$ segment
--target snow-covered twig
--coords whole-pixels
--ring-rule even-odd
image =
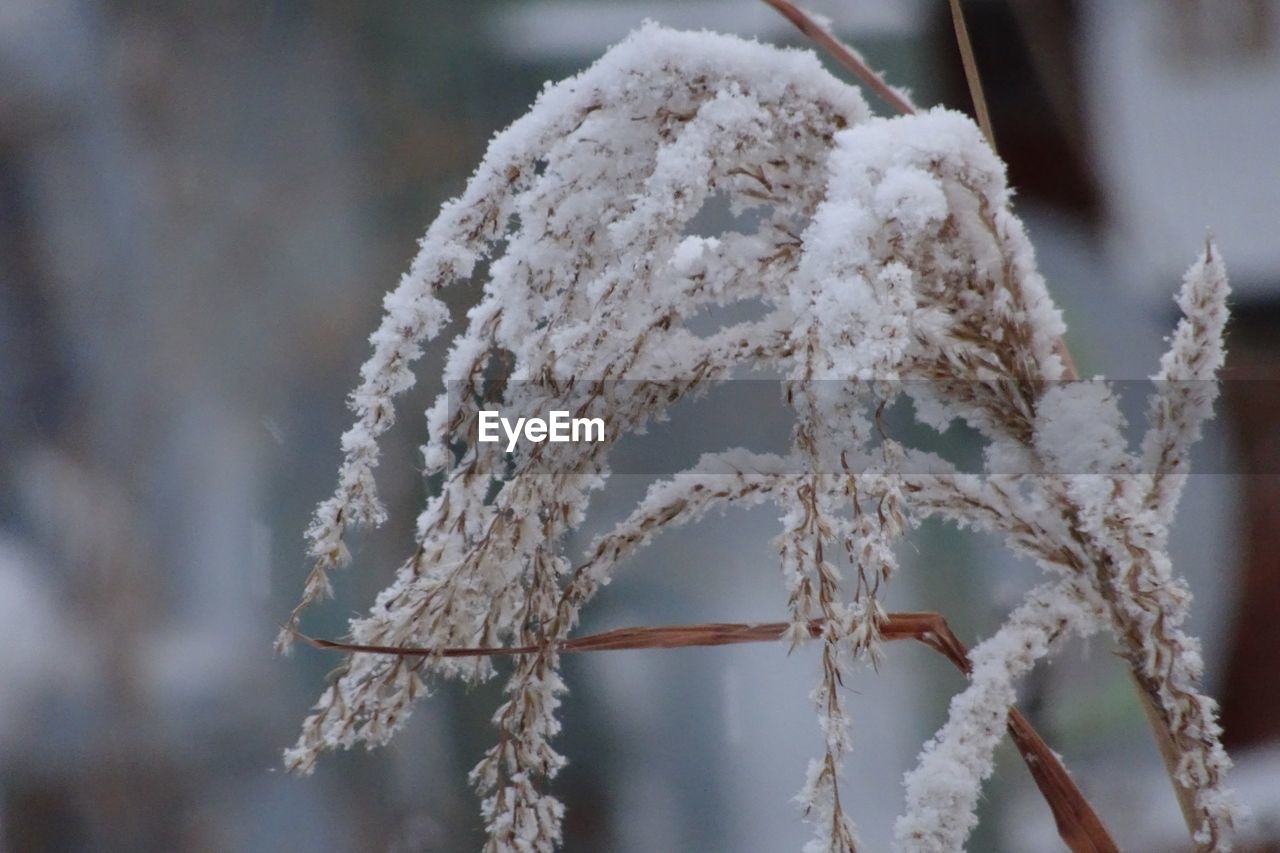
[[[1210,240],[1201,256],[1187,273],[1177,301],[1183,315],[1174,332],[1169,351],[1161,358],[1160,369],[1153,379],[1157,386],[1149,404],[1148,421],[1150,425],[1142,444],[1144,469],[1151,474],[1152,480],[1146,504],[1155,510],[1165,525],[1172,524],[1173,512],[1184,485],[1189,465],[1188,452],[1200,437],[1202,426],[1213,414],[1212,408],[1218,392],[1216,378],[1225,360],[1223,336],[1228,314],[1226,301],[1230,291],[1221,254]]]
[[[968,688],[953,698],[947,723],[925,747],[917,767],[906,775],[907,811],[894,827],[898,848],[907,851],[947,851],[961,849],[974,825],[981,783],[994,771],[993,753],[1004,732],[1015,697],[1014,680],[1028,672],[1038,660],[1052,653],[1057,643],[1072,633],[1087,637],[1098,629],[1103,612],[1100,601],[1074,579],[1036,588],[993,637],[971,650],[972,674]]]

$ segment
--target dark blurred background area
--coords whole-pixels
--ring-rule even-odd
[[[288,778],[279,760],[336,659],[311,649],[276,659],[270,645],[307,572],[302,535],[312,506],[330,492],[346,406],[381,307],[440,203],[461,190],[490,136],[524,111],[544,82],[578,71],[647,17],[674,27],[717,29],[798,47],[804,42],[766,5],[749,0],[374,2],[0,0],[0,850],[461,851],[479,849],[481,819],[464,777],[488,744],[499,687],[441,687],[388,749],[331,756],[311,779]],[[1197,596],[1195,616],[1244,797],[1256,811],[1244,848],[1280,851],[1280,541],[1280,405],[1275,390],[1280,361],[1280,157],[1280,1],[1262,0],[971,0],[965,4],[1001,150],[1083,373],[1140,380],[1156,371],[1179,279],[1212,229],[1227,259],[1237,293],[1228,377],[1218,419],[1205,440],[1233,462],[1192,479],[1175,534],[1175,559]],[[612,654],[569,663],[563,749],[571,763],[554,788],[568,804],[568,851],[770,851],[801,848],[806,832],[791,802],[820,737],[806,695],[817,679],[813,656],[758,648]],[[1024,706],[1130,851],[1176,850],[1180,818],[1124,673],[1102,638],[1074,647],[1023,685]],[[659,542],[607,590],[583,630],[643,623],[782,618],[785,597],[771,544],[777,513],[768,509],[719,519]],[[962,682],[924,651],[893,649],[882,673],[857,676],[851,791],[867,850],[887,849],[902,778]],[[972,110],[944,0],[827,0],[809,3],[920,103]],[[997,543],[926,525],[894,590],[893,609],[941,609],[970,644],[991,633],[1038,570],[1005,556]],[[308,615],[309,632],[335,638],[373,599],[411,546],[413,518],[426,493],[416,449],[445,343],[432,345],[388,439],[379,482],[392,512],[387,528],[364,536],[334,600]],[[1012,752],[1002,756],[971,850],[1060,850],[1050,816]],[[602,499],[615,516],[645,485],[626,480]],[[447,297],[460,315],[477,291],[457,286]]]

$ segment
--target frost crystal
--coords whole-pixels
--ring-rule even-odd
[[[462,196],[445,206],[387,307],[351,403],[357,422],[345,435],[337,491],[319,507],[308,535],[315,566],[282,643],[307,606],[329,590],[329,571],[346,561],[345,532],[384,519],[373,476],[396,396],[413,384],[412,362],[448,317],[435,292],[489,262],[483,293],[449,352],[443,392],[427,412],[426,470],[444,481],[418,518],[416,549],[367,615],[350,623],[354,643],[429,649],[432,656],[351,653],[285,757],[290,768],[306,773],[325,749],[386,743],[434,677],[490,678],[488,659],[443,657],[444,649],[523,645],[494,720],[499,739],[473,770],[492,851],[551,850],[560,840],[563,808],[544,788],[565,762],[553,747],[561,693],[558,646],[617,564],[672,525],[694,522],[711,509],[771,500],[783,513],[778,547],[794,642],[820,642],[822,672],[813,696],[825,742],[799,797],[815,831],[811,850],[852,851],[856,830],[842,807],[841,760],[856,738],[841,692],[842,674],[859,659],[879,660],[885,585],[897,571],[896,544],[917,519],[932,514],[998,533],[1054,573],[974,655],[973,680],[907,780],[908,802],[896,835],[903,850],[960,850],[974,822],[973,809],[1021,676],[1066,633],[1110,628],[1181,752],[1177,780],[1195,795],[1200,849],[1227,850],[1232,813],[1212,701],[1199,692],[1196,643],[1180,630],[1189,598],[1163,550],[1188,451],[1210,409],[1225,317],[1226,274],[1212,247],[1189,274],[1180,302],[1186,316],[1164,361],[1141,456],[1124,445],[1118,409],[1105,383],[1061,384],[1074,378],[1060,355],[1063,327],[1011,204],[1002,164],[967,117],[941,110],[892,119],[873,118],[858,92],[827,74],[814,56],[706,33],[678,33],[647,24],[577,77],[547,87],[528,113],[495,139]],[[786,458],[727,450],[654,487],[629,516],[572,561],[562,545],[607,477],[611,443],[745,366],[775,370],[795,417],[792,449]],[[480,400],[529,411],[567,410],[606,421],[606,442],[577,445],[520,445],[510,454],[476,439]],[[877,413],[905,392],[931,426],[963,418],[988,441],[984,473],[969,476],[884,434]],[[759,213],[756,229],[708,238],[686,236],[686,226],[714,195]],[[684,326],[701,309],[748,299],[760,301],[765,316],[699,337]]]

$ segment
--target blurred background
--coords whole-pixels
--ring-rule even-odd
[[[481,820],[463,777],[489,743],[497,689],[441,688],[388,749],[332,756],[307,780],[286,777],[278,759],[337,659],[312,649],[278,660],[270,647],[307,571],[301,535],[312,506],[329,493],[351,389],[381,305],[441,201],[460,191],[490,135],[522,113],[544,81],[574,73],[647,17],[675,27],[720,29],[780,44],[802,43],[781,18],[754,0],[453,2],[0,0],[0,841],[3,850],[476,851]],[[1211,230],[1226,257],[1237,293],[1227,389],[1175,527],[1175,559],[1197,596],[1192,629],[1205,639],[1209,689],[1221,700],[1228,744],[1241,766],[1234,779],[1256,814],[1245,834],[1247,850],[1280,850],[1280,433],[1280,238],[1280,2],[1269,0],[970,0],[966,5],[1001,149],[1083,373],[1139,380],[1155,372],[1179,279]],[[807,834],[791,801],[820,737],[806,694],[818,679],[813,656],[763,647],[610,653],[569,660],[563,749],[571,763],[554,788],[568,802],[568,851],[798,851]],[[1105,639],[1074,646],[1024,684],[1022,704],[1129,851],[1184,850],[1175,803],[1126,676]],[[627,568],[591,608],[583,631],[636,624],[783,619],[785,599],[772,546],[776,509],[720,517],[662,540]],[[846,786],[868,850],[886,850],[905,772],[963,680],[925,649],[893,647],[881,672],[860,674],[849,687],[857,744]],[[927,524],[890,594],[891,608],[941,610],[967,643],[989,635],[1038,574],[990,541]],[[944,0],[814,0],[809,5],[921,103],[970,108]],[[443,347],[433,346],[389,442],[380,481],[393,515],[386,528],[363,538],[352,569],[338,578],[338,598],[308,615],[309,632],[335,638],[386,582],[410,547],[412,520],[425,495],[415,453]],[[988,787],[973,851],[1060,850],[1050,815],[1011,749]],[[646,482],[620,477],[582,538],[623,512]],[[459,286],[448,297],[461,310],[475,293]]]

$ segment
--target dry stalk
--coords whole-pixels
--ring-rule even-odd
[[[1112,853],[1119,850],[1106,828],[1055,753],[1018,709],[1011,708],[1006,728],[1054,817],[1059,835],[1073,853]],[[565,653],[720,646],[759,642],[774,642],[788,638],[793,625],[788,622],[762,623],[714,623],[622,628],[565,640],[556,645],[556,652]],[[942,655],[967,676],[972,670],[967,650],[941,614],[930,612],[889,613],[880,628],[883,640],[916,640]],[[318,638],[296,633],[297,638],[316,648],[343,652],[430,658],[498,657],[537,654],[544,650],[538,645],[485,648],[457,648],[433,649],[348,643]],[[807,628],[812,639],[821,638],[825,619],[811,619]]]
[[[842,42],[828,29],[803,10],[787,0],[763,0],[785,17],[799,30],[823,49],[839,64],[852,73],[879,97],[901,114],[908,115],[915,113],[915,108],[903,92],[889,84],[884,77],[870,68],[858,52]]]
[[[960,0],[949,0],[951,14],[962,61],[963,68],[975,111],[976,119],[992,149],[996,149],[995,138],[984,90],[977,66],[975,54]]]

